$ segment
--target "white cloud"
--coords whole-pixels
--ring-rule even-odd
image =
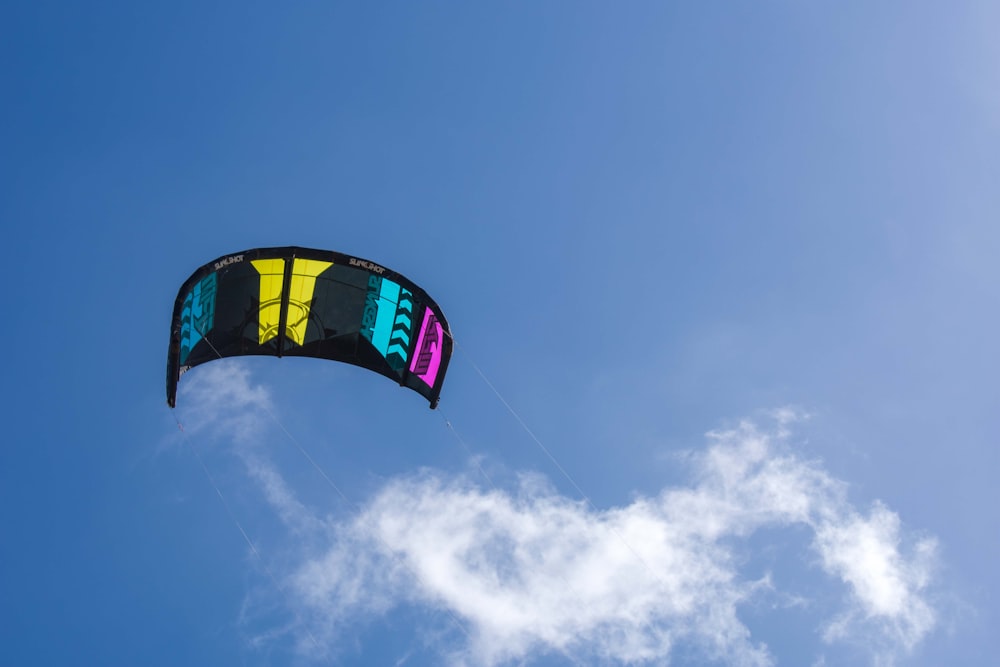
[[[269,392],[263,386],[251,384],[249,372],[245,366],[233,360],[219,360],[198,367],[190,371],[179,385],[178,413],[183,416],[184,428],[194,434],[204,433],[211,437],[222,437],[239,446],[255,442],[266,425],[273,408]]]
[[[910,559],[904,558],[900,550],[900,517],[877,502],[867,517],[852,514],[819,526],[816,533],[816,542],[826,571],[840,578],[849,585],[853,595],[852,607],[830,623],[824,637],[829,641],[875,636],[875,643],[882,646],[877,661],[886,664],[893,663],[894,647],[899,646],[909,651],[934,627],[936,613],[922,595],[929,582],[936,558],[936,541],[927,537],[915,541]]]
[[[935,626],[935,612],[926,596],[936,556],[933,539],[905,540],[898,516],[878,502],[864,515],[848,503],[845,484],[832,478],[818,465],[791,454],[784,440],[793,414],[779,410],[773,434],[746,422],[731,430],[710,433],[708,447],[690,457],[693,467],[690,484],[663,489],[656,497],[641,497],[624,506],[600,510],[557,493],[537,475],[524,475],[515,489],[484,489],[468,478],[428,470],[387,481],[349,521],[319,520],[298,501],[266,458],[244,456],[247,467],[268,501],[303,546],[286,578],[286,593],[312,640],[335,647],[343,622],[383,614],[402,604],[443,612],[453,641],[438,649],[453,664],[495,665],[530,661],[540,655],[556,653],[584,663],[667,664],[681,646],[728,665],[760,666],[778,663],[761,638],[753,636],[740,614],[746,605],[774,588],[769,577],[754,579],[741,572],[740,549],[747,548],[750,536],[764,528],[800,526],[809,530],[817,574],[826,573],[830,584],[843,583],[844,607],[825,625],[825,641],[865,645],[874,664],[887,664],[914,648]],[[202,375],[200,384],[216,380],[246,407],[267,399],[246,385],[246,374],[221,369],[217,376]],[[800,599],[795,591],[780,594]]]

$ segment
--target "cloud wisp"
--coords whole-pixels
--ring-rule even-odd
[[[845,486],[814,463],[795,456],[786,444],[788,413],[783,411],[770,431],[748,421],[728,430],[709,433],[705,447],[690,455],[690,482],[605,510],[559,494],[538,474],[523,474],[513,489],[484,488],[467,477],[427,469],[387,481],[348,520],[321,519],[295,498],[278,471],[260,452],[240,455],[271,508],[288,528],[296,559],[282,575],[290,602],[313,643],[335,648],[344,622],[374,617],[403,605],[441,612],[447,641],[437,648],[451,664],[501,665],[528,662],[543,655],[560,655],[580,663],[667,664],[682,651],[696,651],[708,662],[757,667],[780,663],[762,638],[753,635],[741,614],[755,599],[775,592],[769,576],[748,577],[741,569],[751,536],[765,528],[804,527],[809,535],[809,567],[842,594],[842,606],[816,633],[827,644],[846,643],[863,647],[873,664],[888,665],[915,648],[934,628],[937,615],[928,597],[936,560],[935,540],[905,536],[899,517],[881,502],[862,512],[849,503]],[[220,363],[215,374],[202,376],[197,385],[222,384],[205,390],[204,399],[230,394],[233,420],[267,397],[238,365]]]

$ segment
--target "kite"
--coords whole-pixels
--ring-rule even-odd
[[[437,304],[422,289],[403,276],[376,263],[336,252],[295,247],[253,249],[221,257],[199,268],[181,287],[174,306],[167,363],[167,403],[174,408],[179,377],[195,366],[220,358],[246,355],[301,356],[344,362],[377,372],[422,395],[436,408],[453,346],[449,325]]]

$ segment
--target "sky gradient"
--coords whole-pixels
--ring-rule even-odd
[[[8,244],[8,305],[21,346],[5,361],[4,440],[0,459],[0,663],[22,665],[612,664],[741,665],[989,665],[998,651],[1000,532],[996,397],[1000,224],[1000,55],[995,37],[1000,11],[990,2],[569,3],[228,3],[62,3],[41,1],[0,8],[0,217]],[[443,307],[458,344],[438,411],[381,377],[331,362],[286,358],[211,362],[184,375],[176,411],[166,408],[163,384],[171,310],[179,286],[200,265],[227,252],[286,245],[325,248],[373,260],[411,277]]]

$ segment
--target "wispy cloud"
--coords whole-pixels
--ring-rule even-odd
[[[848,503],[845,484],[789,450],[786,441],[794,413],[777,411],[770,431],[750,422],[709,434],[706,446],[693,455],[690,482],[616,508],[598,509],[559,494],[537,474],[523,474],[514,489],[484,488],[471,479],[428,469],[388,481],[347,521],[318,520],[300,503],[265,457],[244,457],[253,480],[302,546],[295,564],[283,575],[288,596],[313,639],[332,647],[338,640],[337,629],[345,620],[382,614],[402,604],[442,611],[458,640],[438,649],[454,664],[495,665],[528,661],[543,654],[560,654],[581,662],[666,664],[681,646],[729,665],[762,666],[778,662],[763,641],[752,634],[739,612],[759,595],[773,594],[771,579],[744,575],[738,553],[760,529],[797,525],[809,529],[812,564],[833,585],[842,585],[844,605],[824,626],[823,640],[863,645],[873,664],[889,664],[915,647],[935,626],[935,611],[927,597],[936,558],[934,539],[905,537],[898,516],[878,501],[864,513]],[[263,396],[238,369],[200,377],[199,385],[222,382],[220,390],[205,389],[205,400],[229,390],[246,407]]]
[[[223,438],[236,445],[255,443],[267,425],[269,413],[273,411],[272,400],[266,388],[251,383],[249,370],[242,364],[233,360],[223,360],[197,367],[192,373],[197,374],[197,378],[188,378],[179,385],[181,411],[184,416],[185,428],[194,433],[203,433],[210,437]]]

